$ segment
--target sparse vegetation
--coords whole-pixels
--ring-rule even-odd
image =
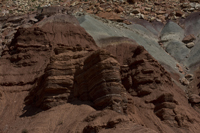
[[[13,14],[13,11],[11,10],[8,11],[10,12],[8,13]]]
[[[30,8],[29,11],[34,11],[34,9],[32,8]]]
[[[37,9],[41,9],[41,5],[39,4],[37,7]]]
[[[23,129],[21,133],[28,133],[28,130],[27,129]]]
[[[63,123],[61,120],[58,124],[58,125],[62,125]]]

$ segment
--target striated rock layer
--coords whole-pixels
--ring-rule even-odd
[[[145,125],[150,125],[154,127],[156,125],[159,126],[159,132],[165,131],[172,132],[178,132],[179,129],[182,132],[181,127],[189,127],[193,125],[195,120],[197,119],[190,114],[196,113],[192,108],[188,106],[186,97],[184,97],[185,94],[174,84],[169,74],[165,70],[143,47],[138,45],[133,41],[132,44],[128,44],[123,40],[121,44],[114,46],[109,46],[104,49],[109,50],[112,54],[116,56],[118,61],[122,64],[121,69],[121,73],[122,83],[131,96],[136,106],[136,110],[138,109],[140,113],[140,118],[146,119],[144,120]],[[156,122],[158,118],[167,125],[163,125]],[[157,124],[151,124],[152,120]],[[117,40],[118,44],[121,41]],[[157,118],[152,117],[155,115]],[[190,132],[196,132],[195,130]]]
[[[10,45],[4,50],[0,59],[0,105],[0,132],[19,132],[26,131],[35,133],[56,132],[81,132],[85,133],[100,132],[136,132],[141,133],[146,132],[150,133],[161,132],[168,132],[172,133],[179,132],[198,132],[200,128],[200,114],[195,111],[189,104],[185,94],[174,82],[162,66],[141,46],[134,41],[126,38],[106,38],[100,43],[107,43],[106,47],[101,49],[97,47],[92,37],[80,26],[75,18],[67,15],[58,14],[42,20],[29,28],[20,28],[16,33]]]

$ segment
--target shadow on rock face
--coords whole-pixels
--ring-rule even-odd
[[[105,49],[109,50],[112,54],[116,56],[117,60],[122,64],[121,67],[121,77],[122,83],[127,90],[128,92],[135,96],[134,92],[135,94],[139,96],[144,96],[149,94],[155,89],[160,88],[159,86],[165,85],[166,84],[170,86],[172,86],[172,82],[170,76],[158,62],[154,60],[152,56],[141,46],[137,44],[134,45],[126,43],[124,43],[119,45],[113,46],[109,46],[105,48]]]
[[[37,24],[39,28],[30,28],[29,30],[21,29],[18,32],[12,44],[15,49],[19,49],[19,45],[25,50],[31,47],[39,48],[44,45],[43,41],[49,42],[47,48],[46,53],[50,54],[46,60],[48,60],[48,64],[44,70],[43,69],[43,74],[38,77],[34,87],[30,92],[30,94],[26,97],[25,102],[28,106],[23,109],[28,110],[30,104],[34,106],[45,110],[68,102],[75,103],[74,100],[79,99],[83,101],[90,101],[96,109],[100,109],[104,108],[108,106],[113,109],[119,112],[123,113],[123,106],[121,95],[125,90],[121,83],[120,74],[120,65],[114,58],[111,54],[103,50],[96,50],[97,48],[95,43],[91,37],[78,25],[74,25],[71,23],[60,20],[62,22],[58,22],[57,23],[58,19],[54,19],[60,15],[58,15],[53,18],[48,18],[44,21]],[[37,44],[33,38],[38,35],[44,35],[43,40],[37,37]],[[31,40],[24,37],[30,35]],[[18,56],[18,52],[12,54]],[[24,115],[32,113],[27,112]],[[23,48],[22,46],[26,44]]]
[[[43,110],[39,108],[31,106],[32,105],[27,105],[29,106],[25,106],[23,109],[23,111],[26,111],[21,115],[19,116],[21,117],[28,117],[36,115],[38,113],[42,112]]]
[[[87,102],[82,102],[82,104],[88,102],[97,109],[102,109],[106,107],[109,107],[119,112],[123,113],[123,99],[121,94],[125,91],[121,84],[120,73],[120,67],[118,62],[107,52],[103,50],[99,50],[92,52],[85,50],[80,47],[62,47],[61,49],[57,48],[54,50],[57,54],[50,59],[51,63],[47,67],[44,75],[38,83],[36,87],[31,91],[29,96],[25,99],[27,104],[31,103],[32,104],[43,109],[49,109],[55,106],[69,102],[75,104],[81,104],[81,102],[74,102],[74,100],[79,99]]]
[[[75,74],[75,89],[74,87],[75,92],[74,94],[79,97],[79,99],[85,100],[89,99],[93,101],[94,105],[93,106],[97,109],[102,109],[109,106],[115,111],[123,113],[123,100],[122,93],[126,91],[121,83],[120,68],[119,64],[110,53],[104,50],[97,50],[92,54],[88,57],[86,59],[84,62],[84,66],[81,66],[79,70]]]
[[[61,18],[64,15],[56,15],[48,18],[30,28],[20,28],[17,32],[11,44],[8,49],[3,51],[1,60],[0,71],[4,77],[1,76],[0,85],[13,87],[18,86],[24,86],[28,84],[31,86],[29,93],[24,100],[25,106],[20,117],[38,116],[42,113],[57,111],[56,109],[65,109],[63,115],[67,109],[71,109],[72,117],[83,115],[80,120],[76,120],[73,129],[77,128],[81,132],[97,132],[105,130],[109,131],[114,128],[127,127],[128,130],[135,131],[147,132],[149,127],[159,132],[163,131],[168,132],[181,131],[197,131],[200,116],[193,110],[187,102],[184,92],[174,84],[170,76],[160,64],[147,52],[143,46],[138,45],[135,41],[125,38],[120,38],[116,37],[101,39],[100,43],[107,43],[104,48],[98,48],[93,39],[89,34],[72,19],[70,21],[71,16],[65,16],[66,20]],[[76,110],[76,114],[72,114],[74,110]],[[81,128],[76,127],[82,124]],[[81,112],[83,108],[86,112]],[[62,106],[67,104],[70,106]],[[66,129],[65,124],[63,127]]]

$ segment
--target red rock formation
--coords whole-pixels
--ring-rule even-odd
[[[170,76],[160,64],[141,46],[134,41],[126,38],[110,38],[99,41],[101,43],[114,44],[102,49],[97,47],[92,37],[81,27],[73,17],[65,15],[56,15],[43,20],[30,28],[19,28],[9,47],[3,51],[2,57],[0,59],[0,85],[1,89],[0,96],[0,115],[1,121],[0,128],[0,132],[20,132],[24,127],[33,132],[96,132],[171,132],[199,132],[200,115],[189,105],[184,92],[174,83]]]
[[[134,110],[135,114],[139,113],[141,119],[145,119],[144,125],[149,126],[155,130],[160,132],[164,130],[167,132],[174,132],[186,127],[188,131],[192,131],[196,132],[194,128],[195,128],[194,123],[197,119],[190,114],[197,113],[192,111],[192,108],[190,108],[186,98],[182,95],[186,95],[172,82],[170,75],[165,70],[143,47],[138,45],[133,41],[131,45],[128,38],[126,42],[123,38],[117,40],[118,45],[111,45],[105,48],[113,54],[121,64],[121,73],[122,83],[131,96],[131,98],[134,102],[135,106],[136,106]],[[111,44],[115,43],[112,38],[109,38],[108,41]],[[162,121],[167,125],[160,125],[158,121]],[[128,109],[131,108],[132,104],[128,104]],[[156,122],[153,125],[149,120]],[[130,114],[129,109],[126,113]],[[137,117],[132,118],[137,120]],[[153,117],[157,115],[157,118]],[[181,129],[177,129],[178,126]],[[192,124],[194,126],[191,128]],[[156,119],[159,118],[160,120]]]
[[[196,111],[200,113],[200,100],[199,102],[200,98],[200,80],[199,82],[200,75],[200,71],[199,67],[197,67],[193,78],[188,87],[189,89],[189,99],[188,99],[192,106]]]
[[[123,113],[123,109],[125,110],[123,99],[127,98],[122,96],[124,92],[125,94],[125,89],[121,83],[120,69],[120,65],[119,64],[114,58],[111,54],[106,51],[102,50],[98,50],[93,53],[84,61],[84,65],[80,67],[80,68],[75,75],[75,96],[79,97],[83,100],[87,100],[91,99],[93,101],[94,105],[95,108],[100,109],[110,106],[112,107],[112,109],[120,113]]]
[[[138,45],[134,42],[131,43],[135,43],[135,45],[131,45],[126,43],[115,46],[108,46],[106,49],[110,51],[112,54],[116,55],[117,59],[121,64],[121,70],[122,82],[126,89],[134,96],[136,91],[136,95],[141,96],[147,95],[151,93],[154,89],[160,88],[163,84],[168,86],[172,86],[172,82],[170,76],[158,62],[153,59],[153,58],[143,47]]]
[[[74,98],[73,94],[74,92],[73,88],[74,86],[74,75],[76,71],[77,68],[82,64],[85,57],[91,49],[88,48],[84,49],[83,47],[79,46],[74,46],[76,47],[62,45],[58,44],[56,48],[54,50],[54,55],[50,57],[50,62],[44,72],[44,74],[38,82],[38,85],[32,91],[29,96],[31,96],[26,98],[28,100],[25,102],[34,104],[33,103],[37,106],[38,106],[44,109],[48,109],[55,106],[66,103],[70,101],[70,99]]]
[[[81,28],[77,22],[77,20],[72,17],[64,15],[56,15],[45,20],[38,24],[37,23],[38,27],[34,28],[27,29],[21,29],[17,32],[23,33],[16,38],[17,43],[29,33],[27,33],[28,29],[33,35],[40,35],[41,38],[43,38],[43,42],[36,45],[44,45],[45,40],[48,44],[48,50],[49,55],[48,59],[50,59],[47,66],[43,71],[44,74],[40,76],[39,81],[38,79],[36,84],[34,89],[30,93],[30,94],[26,99],[26,103],[31,103],[44,109],[48,109],[54,106],[56,106],[67,102],[70,98],[73,86],[74,75],[76,68],[80,66],[84,62],[80,60],[87,55],[89,51],[97,49],[97,47],[93,39],[85,32],[83,28]],[[26,43],[32,43],[28,39]],[[55,23],[51,23],[52,20]]]

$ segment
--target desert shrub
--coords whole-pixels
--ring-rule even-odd
[[[28,130],[27,129],[23,129],[21,133],[28,133]]]

